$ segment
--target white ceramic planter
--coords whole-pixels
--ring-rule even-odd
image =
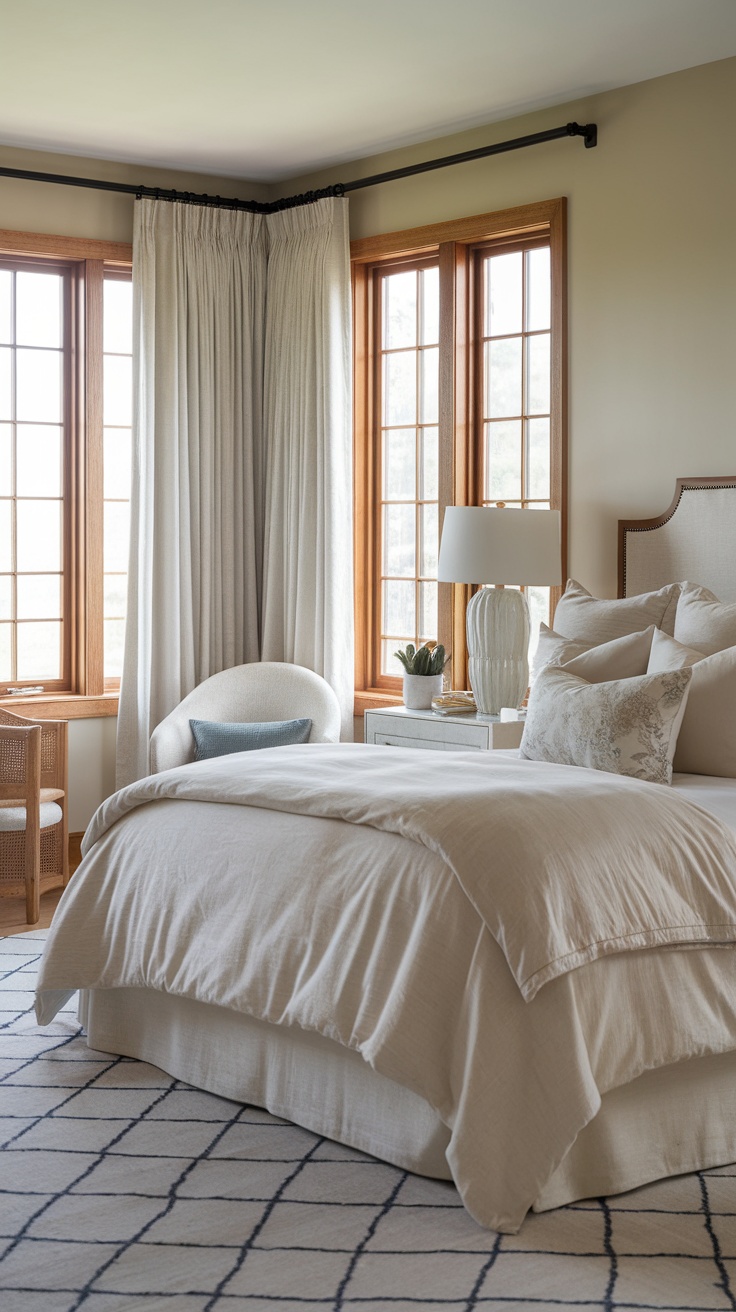
[[[443,675],[412,675],[404,672],[403,679],[403,702],[407,709],[416,710],[427,710],[431,709],[432,698],[442,692],[443,686]]]

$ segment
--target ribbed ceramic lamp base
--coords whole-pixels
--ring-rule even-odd
[[[528,652],[530,633],[530,621],[528,605],[523,594],[515,589],[481,588],[470,600],[466,613],[469,677],[478,710],[481,714],[498,714],[502,707],[518,708],[525,695],[528,685]]]

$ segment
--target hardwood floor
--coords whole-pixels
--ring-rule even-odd
[[[36,925],[28,925],[25,916],[25,901],[23,897],[12,898],[0,896],[0,937],[28,932],[35,929],[44,929],[49,927],[63,891],[60,886],[40,895],[40,918]],[[83,836],[81,833],[71,833],[69,837],[69,864],[70,876],[74,873],[81,861],[80,843]]]
[[[49,927],[63,890],[59,887],[51,890],[41,896],[40,911],[40,918],[37,924],[31,926],[26,923],[25,912],[25,899],[21,897],[17,898],[0,898],[0,937],[27,932],[38,929]]]

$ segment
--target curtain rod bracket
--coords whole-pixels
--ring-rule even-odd
[[[597,144],[597,124],[591,123],[581,125],[576,122],[571,122],[566,125],[569,136],[583,136],[585,148],[594,148]]]

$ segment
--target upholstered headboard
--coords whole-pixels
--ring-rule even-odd
[[[619,521],[619,596],[626,596],[657,589],[669,583],[686,580],[708,586],[721,601],[736,602],[736,476],[714,477],[677,479],[674,501],[662,515],[649,519]]]

